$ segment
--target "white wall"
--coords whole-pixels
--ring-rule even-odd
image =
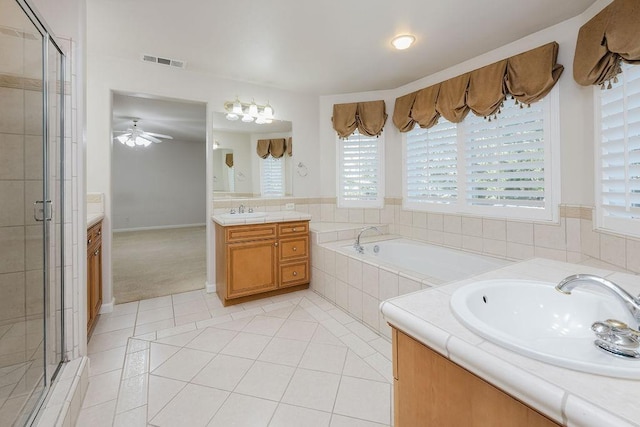
[[[254,193],[259,192],[259,186],[255,189],[251,178],[252,174],[251,139],[251,134],[245,133],[216,131],[212,131],[212,140],[217,140],[222,148],[232,149],[234,157],[235,188],[235,192],[242,193]],[[221,180],[223,175],[227,175],[226,166],[224,163],[225,159],[221,157],[219,165],[213,164],[213,173]],[[244,180],[237,177],[238,173],[242,173],[245,177]]]
[[[111,249],[111,235],[113,216],[111,164],[112,160],[111,105],[113,91],[135,94],[146,94],[170,99],[199,101],[207,104],[207,154],[211,149],[211,126],[213,112],[223,112],[224,101],[235,99],[236,94],[241,99],[268,100],[275,110],[277,119],[291,121],[293,125],[293,137],[296,142],[293,161],[314,165],[320,156],[318,140],[318,100],[316,96],[301,94],[219,78],[208,74],[176,69],[156,64],[145,63],[140,60],[127,60],[102,56],[99,51],[91,51],[92,42],[113,36],[109,33],[102,34],[91,32],[92,22],[98,22],[101,18],[88,3],[87,8],[87,137],[87,191],[105,193],[105,220],[103,224],[103,299],[107,305],[112,300]],[[320,168],[310,167],[307,177],[297,177],[293,185],[296,196],[310,197],[316,194],[316,189],[320,187]],[[213,285],[215,275],[213,238],[215,231],[208,220],[207,238],[207,285]],[[207,219],[212,214],[211,193],[213,172],[208,162],[207,173]]]
[[[113,144],[112,176],[113,180],[113,230],[162,227],[198,224],[206,224],[206,145],[203,139],[202,143],[184,142],[173,140],[147,146],[131,148],[121,144]]]
[[[331,127],[332,104],[384,99],[389,117],[384,129],[386,152],[385,172],[386,180],[386,197],[402,197],[402,159],[401,153],[402,135],[394,126],[392,120],[395,98],[459,75],[550,42],[555,41],[559,43],[558,63],[564,65],[564,71],[558,83],[560,101],[561,187],[561,203],[577,205],[594,205],[593,130],[593,88],[579,86],[573,79],[573,60],[577,36],[580,26],[611,1],[601,0],[595,4],[583,14],[462,63],[391,91],[382,91],[320,97],[320,126],[321,162],[323,166],[321,194],[325,197],[336,197],[336,155],[335,132]]]

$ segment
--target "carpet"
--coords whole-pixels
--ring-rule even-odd
[[[113,271],[113,293],[117,304],[190,291],[204,288],[206,279],[206,226],[191,227],[153,230],[130,231],[114,233],[112,253]]]

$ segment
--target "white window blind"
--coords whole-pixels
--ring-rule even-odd
[[[285,157],[277,158],[271,156],[261,160],[261,197],[281,197],[285,195],[284,169]]]
[[[640,235],[640,66],[623,64],[623,72],[618,76],[619,82],[608,90],[598,90],[599,98],[600,121],[598,154],[599,172],[599,214],[600,226],[617,231]]]
[[[357,130],[346,139],[338,139],[338,202],[341,207],[377,207],[383,204],[383,192],[382,187],[384,182],[382,161],[383,157],[383,136],[373,137],[362,135]]]
[[[470,114],[462,124],[465,140],[466,199],[470,205],[528,207],[545,208],[545,158],[544,135],[544,108],[546,104],[544,100],[523,108],[511,101],[506,102],[498,118],[489,122],[481,117]]]
[[[551,182],[558,172],[551,173],[552,151],[557,152],[557,148],[551,149],[551,140],[558,134],[551,117],[557,114],[557,90],[553,90],[546,98],[522,109],[511,100],[506,101],[496,119],[489,120],[470,114],[460,123],[454,124],[441,118],[435,126],[429,129],[415,128],[406,134],[404,148],[404,205],[408,208],[447,212],[484,214],[525,219],[554,219],[557,214],[552,201],[557,199]]]
[[[452,203],[456,201],[458,195],[457,172],[457,136],[456,125],[445,120],[441,120],[434,126],[428,129],[417,128],[407,134],[406,143],[406,180],[407,184],[406,195],[407,199],[416,203]]]

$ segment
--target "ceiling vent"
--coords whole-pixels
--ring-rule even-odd
[[[183,69],[186,67],[186,62],[181,60],[158,57],[144,54],[141,59],[146,62],[156,63],[158,64],[170,66]]]

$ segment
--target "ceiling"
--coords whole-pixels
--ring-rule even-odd
[[[448,0],[444,1],[424,0],[323,0],[319,1],[281,0],[258,1],[252,0],[219,1],[203,0],[88,0],[88,44],[91,51],[117,57],[139,60],[145,54],[186,61],[188,70],[207,72],[219,77],[302,93],[321,95],[392,89],[442,70],[577,15],[593,4],[595,0]],[[401,33],[412,33],[418,38],[414,47],[405,51],[394,51],[389,42],[392,37]]]
[[[424,0],[323,0],[319,1],[281,0],[258,1],[252,0],[219,1],[203,0],[88,0],[88,46],[91,52],[137,61],[145,54],[185,61],[189,70],[209,73],[221,77],[300,93],[322,95],[393,89],[437,72],[577,15],[593,4],[596,0],[448,0],[444,1]],[[140,118],[139,127],[150,132],[169,134],[179,141],[203,142],[206,131],[206,108],[204,104],[154,99],[147,97],[115,94],[113,105],[113,131],[131,128],[133,118]],[[281,132],[282,123],[275,121],[271,127],[226,121],[214,115],[213,128],[226,131]],[[416,35],[416,44],[407,51],[394,51],[389,39],[402,32]]]

